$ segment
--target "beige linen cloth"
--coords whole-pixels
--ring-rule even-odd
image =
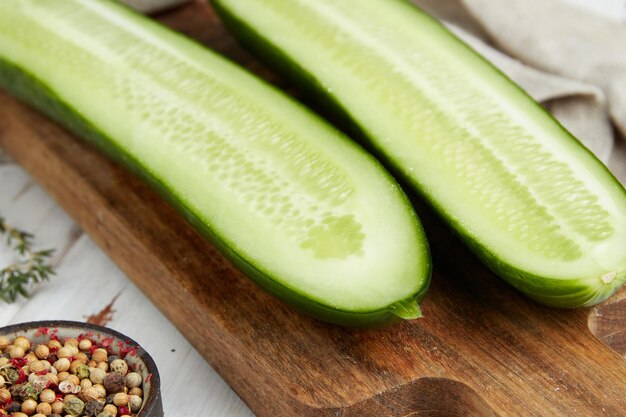
[[[626,184],[626,24],[610,20],[561,0],[412,0],[445,23],[460,37],[491,61],[541,103],[610,168],[622,183]],[[157,11],[187,0],[125,0],[143,12]]]

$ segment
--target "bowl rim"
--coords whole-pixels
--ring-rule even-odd
[[[104,334],[126,342],[129,345],[137,349],[137,354],[144,363],[151,375],[150,381],[151,385],[150,396],[145,401],[138,417],[146,417],[159,416],[158,411],[161,407],[160,376],[155,362],[147,351],[133,339],[117,331],[107,327],[84,322],[65,320],[45,320],[43,321],[32,321],[8,325],[0,328],[0,335],[5,334],[16,333],[43,328],[53,328],[62,330],[64,328],[81,328],[92,332]]]

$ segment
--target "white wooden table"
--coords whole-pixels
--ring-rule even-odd
[[[16,163],[0,163],[0,213],[12,225],[33,233],[38,248],[57,248],[53,260],[57,275],[36,289],[29,300],[21,299],[12,305],[0,304],[0,327],[25,321],[58,319],[84,321],[89,316],[100,312],[119,294],[113,306],[114,313],[108,326],[136,340],[152,355],[160,371],[165,415],[173,417],[248,417],[253,415],[250,410],[193,348],[179,332],[95,244],[29,176]],[[8,265],[12,253],[0,242],[0,265]]]

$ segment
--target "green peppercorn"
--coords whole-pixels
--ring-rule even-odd
[[[2,374],[6,382],[10,384],[13,384],[20,379],[20,374],[17,368],[10,366],[2,369]]]
[[[29,399],[33,399],[34,400],[38,399],[39,393],[40,391],[30,383],[24,383],[22,384],[15,385],[10,388],[11,397],[22,402],[23,402]]]
[[[74,374],[81,380],[89,377],[90,375],[89,367],[83,364],[76,367]]]
[[[74,417],[82,415],[85,408],[85,403],[78,398],[71,398],[64,404],[63,409],[66,413]]]

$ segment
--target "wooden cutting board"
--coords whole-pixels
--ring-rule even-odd
[[[259,416],[376,416],[576,416],[587,417],[626,415],[626,363],[623,358],[626,323],[626,292],[620,293],[602,307],[572,311],[545,308],[520,295],[480,265],[445,229],[427,209],[419,208],[434,251],[433,285],[423,305],[424,318],[383,329],[351,330],[321,323],[299,313],[263,292],[238,272],[153,191],[123,169],[101,156],[84,142],[0,92],[0,143],[61,205],[155,303]],[[226,33],[209,6],[199,2],[159,17],[163,22],[200,40],[272,81],[281,82],[238,47]]]

